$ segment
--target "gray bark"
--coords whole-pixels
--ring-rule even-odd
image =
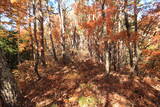
[[[0,96],[2,100],[1,102],[5,103],[2,105],[5,107],[20,107],[22,106],[22,102],[23,98],[21,94],[19,89],[18,88],[15,80],[13,74],[12,74],[7,66],[7,64],[4,57],[2,50],[0,48]]]
[[[36,105],[33,103],[28,99],[23,97],[19,88],[17,85],[16,81],[12,73],[11,71],[10,73],[10,69],[7,66],[6,60],[3,52],[1,48],[0,51],[0,107],[33,107]]]
[[[37,34],[37,23],[36,19],[37,21],[36,13],[36,9],[37,11],[36,6],[36,0],[33,0],[34,4],[33,2],[33,8],[34,22],[34,37],[36,45],[35,48],[36,52],[35,57],[34,70],[34,71],[37,75],[39,80],[41,78],[38,72],[39,58],[39,49],[38,51],[39,46]]]
[[[42,64],[45,68],[46,66],[45,54],[45,50],[44,39],[44,16],[43,7],[43,3],[42,2],[44,1],[40,0],[39,3],[40,1],[39,5],[40,3],[40,13],[41,11],[40,19],[40,36],[41,50],[41,58]]]
[[[65,35],[64,37],[65,32],[64,19],[63,9],[62,4],[63,0],[58,0],[58,7],[59,11],[60,23],[61,31],[62,45],[63,51],[62,49],[63,60],[65,64],[66,62],[67,57],[66,54],[66,46]]]

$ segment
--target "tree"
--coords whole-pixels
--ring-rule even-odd
[[[27,106],[23,104],[25,104],[25,100],[20,91],[17,85],[13,75],[10,71],[10,70],[7,66],[6,60],[4,54],[3,50],[0,47],[0,97],[3,103],[3,105],[2,103],[3,107],[23,107]],[[28,101],[27,103],[29,103]]]
[[[60,21],[60,28],[61,30],[60,29],[61,33],[62,42],[61,40],[62,44],[62,50],[63,60],[65,64],[66,62],[66,56],[67,58],[66,53],[66,47],[65,34],[65,27],[64,22],[65,24],[64,19],[65,21],[64,17],[63,8],[62,6],[64,1],[62,0],[58,0],[58,6]]]
[[[41,48],[40,46],[41,52],[41,60],[44,67],[46,67],[45,53],[45,49],[44,38],[44,6],[43,6],[45,1],[39,0],[39,6],[40,14],[39,18],[40,26],[40,38]]]
[[[54,27],[52,23],[53,23],[51,19],[51,14],[50,16],[51,9],[50,11],[51,7],[49,7],[49,2],[47,1],[46,0],[47,4],[47,12],[49,20],[49,34],[52,47],[52,50],[54,58],[55,61],[59,61],[58,60],[56,52],[55,45],[53,40],[52,29]]]

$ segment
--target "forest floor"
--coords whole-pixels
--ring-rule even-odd
[[[32,101],[36,103],[36,107],[160,107],[160,82],[159,80],[160,74],[154,73],[148,75],[147,73],[139,76],[134,76],[130,77],[130,72],[124,70],[117,72],[112,72],[106,76],[105,74],[103,65],[97,64],[90,60],[80,61],[75,63],[71,63],[67,65],[57,64],[58,63],[49,62],[46,68],[40,67],[39,69],[40,75],[43,77],[38,81],[36,81],[36,76],[34,72],[33,74],[33,69],[32,62],[30,61],[23,62],[19,67],[19,70],[15,70],[13,71],[17,79],[22,91],[24,95]]]

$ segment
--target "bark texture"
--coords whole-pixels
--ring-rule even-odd
[[[7,65],[3,51],[0,48],[0,106],[5,107],[34,107],[31,104],[31,102],[23,97],[20,90],[19,89],[16,83],[15,79],[13,75],[10,71],[10,70],[7,66]]]

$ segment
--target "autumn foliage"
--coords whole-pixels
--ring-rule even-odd
[[[20,87],[19,93],[23,93],[27,99],[31,100],[36,103],[36,107],[102,107],[118,107],[116,106],[125,107],[137,107],[144,106],[155,107],[160,105],[159,87],[160,69],[160,19],[160,2],[154,0],[150,1],[140,0],[74,0],[70,2],[63,0],[0,0],[0,48],[5,55],[0,54],[6,61],[8,66],[12,71],[17,82],[17,86]],[[7,103],[4,96],[0,96],[0,102]],[[0,85],[4,86],[1,82]]]

